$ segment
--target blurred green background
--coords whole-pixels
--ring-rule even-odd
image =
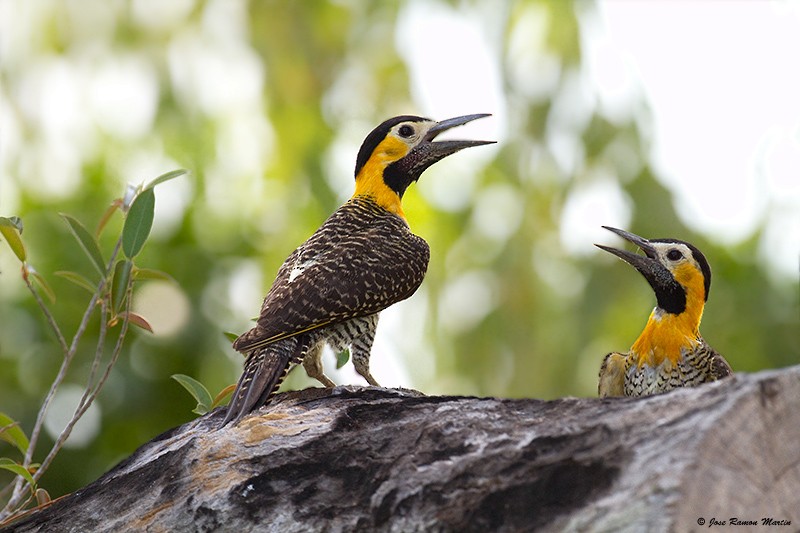
[[[245,332],[283,259],[352,193],[352,170],[361,140],[376,124],[393,115],[411,113],[442,119],[461,114],[488,112],[494,115],[452,133],[452,137],[498,139],[498,145],[467,150],[431,168],[405,196],[405,211],[413,230],[430,242],[433,257],[421,291],[383,315],[372,359],[375,377],[384,385],[412,387],[427,393],[549,398],[596,395],[596,375],[603,354],[631,346],[655,302],[648,285],[633,269],[594,248],[592,242],[623,243],[599,229],[600,224],[623,227],[646,237],[677,237],[695,243],[708,257],[715,276],[701,332],[742,373],[786,366],[800,361],[797,267],[788,270],[770,261],[770,253],[798,255],[798,250],[775,250],[766,236],[767,215],[761,216],[743,239],[720,239],[693,226],[669,182],[652,164],[653,117],[641,92],[626,99],[627,113],[610,113],[597,103],[592,79],[586,76],[587,36],[598,20],[598,6],[588,2],[492,1],[439,2],[119,1],[8,1],[0,3],[3,22],[0,104],[2,123],[0,216],[22,216],[31,264],[49,280],[59,299],[51,308],[66,332],[73,334],[87,301],[86,292],[51,274],[58,270],[92,271],[57,213],[66,211],[93,229],[109,203],[123,193],[126,183],[141,183],[177,167],[192,173],[157,188],[154,232],[137,264],[170,272],[178,284],[151,282],[137,286],[136,307],[154,325],[154,336],[136,330],[97,403],[41,483],[56,496],[85,485],[155,435],[192,418],[193,399],[169,377],[175,373],[191,374],[215,393],[238,378],[243,358],[232,350],[222,332]],[[4,244],[0,248],[0,408],[29,428],[60,361],[58,347],[18,276],[18,262]],[[94,324],[58,398],[41,454],[59,429],[58,417],[75,402],[92,356]],[[451,106],[436,107],[425,73],[437,68],[455,72]],[[363,384],[349,366],[329,373],[339,383]],[[437,36],[442,48],[429,47],[431,61],[419,66],[420,43]],[[314,386],[301,370],[293,372],[283,388]],[[472,58],[446,54],[464,47],[477,50]],[[440,33],[434,21],[455,21],[455,26]],[[725,176],[708,176],[726,188]],[[455,38],[448,30],[467,28]]]

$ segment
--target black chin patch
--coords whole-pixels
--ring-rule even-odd
[[[711,280],[711,271],[709,263],[703,253],[695,246],[688,242],[676,239],[654,239],[650,242],[680,243],[686,246],[691,250],[693,257],[700,267],[704,279],[705,301],[707,301],[709,296]]]
[[[686,295],[685,291],[675,279],[670,275],[670,281],[662,280],[656,284],[650,283],[656,293],[658,306],[665,311],[672,314],[679,314],[685,311],[686,307]]]
[[[413,173],[413,169],[407,168],[408,164],[402,159],[389,164],[384,170],[383,177],[385,184],[391,189],[396,192],[401,199],[409,185],[419,177]]]

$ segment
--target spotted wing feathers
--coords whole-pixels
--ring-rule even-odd
[[[245,353],[285,338],[317,328],[376,313],[412,295],[422,282],[428,264],[429,250],[425,241],[411,233],[403,220],[367,200],[357,198],[342,206],[302,245],[285,261],[264,301],[257,325],[235,341],[234,348]]]

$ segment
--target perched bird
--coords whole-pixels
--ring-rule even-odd
[[[285,260],[264,300],[256,326],[236,339],[232,346],[247,356],[242,375],[233,394],[223,425],[231,421],[237,422],[253,410],[265,404],[278,387],[291,366],[302,361],[309,376],[330,387],[335,385],[323,372],[320,359],[322,348],[327,344],[337,351],[350,347],[354,368],[372,385],[378,385],[369,370],[369,359],[380,311],[412,295],[423,281],[429,259],[429,247],[423,239],[411,232],[401,206],[404,191],[431,165],[462,149],[492,143],[488,141],[451,140],[433,142],[441,132],[489,115],[476,113],[439,122],[416,116],[398,116],[383,122],[366,137],[357,156],[355,171],[355,191],[352,197],[326,220],[320,228]]]
[[[711,270],[705,256],[692,244],[676,239],[664,239],[648,240],[623,230],[602,226],[639,247],[645,256],[601,245],[596,246],[619,257],[637,269],[647,280],[656,294],[657,305],[652,312],[644,329],[627,354],[613,352],[606,355],[600,369],[598,391],[600,396],[644,396],[667,391],[679,387],[692,386],[720,379],[732,374],[731,368],[725,359],[711,348],[700,335],[699,327],[705,303],[708,298],[711,280]]]

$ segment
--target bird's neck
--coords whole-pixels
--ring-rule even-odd
[[[644,329],[630,350],[636,357],[638,365],[658,366],[668,360],[672,365],[677,363],[684,353],[694,347],[700,340],[699,328],[705,301],[703,296],[687,291],[687,302],[685,310],[678,314],[669,313],[658,307],[653,310]]]
[[[401,199],[397,192],[390,188],[385,182],[383,176],[383,172],[386,166],[386,162],[378,159],[370,159],[362,168],[356,178],[356,187],[352,198],[363,197],[370,197],[376,204],[390,212],[395,214],[405,220],[406,218],[402,209]]]

